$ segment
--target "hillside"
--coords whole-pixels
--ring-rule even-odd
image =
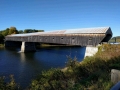
[[[117,43],[120,42],[120,36],[117,36],[112,38],[109,40],[109,43],[114,43],[115,42],[115,38]]]

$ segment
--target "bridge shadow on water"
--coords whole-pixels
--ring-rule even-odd
[[[36,53],[34,54],[39,56],[40,57],[36,57],[39,59],[46,62],[49,62],[50,65],[50,63],[53,64],[53,63],[57,66],[61,65],[64,66],[65,64],[66,61],[67,63],[67,56],[71,57],[72,58],[76,57],[78,60],[79,61],[83,60],[85,53],[86,48],[85,47],[73,46],[55,46],[51,47],[42,47],[38,48]]]

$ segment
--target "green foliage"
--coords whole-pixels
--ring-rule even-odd
[[[44,30],[38,30],[38,32],[44,32]]]
[[[10,27],[9,30],[9,34],[18,34],[18,29],[17,31],[16,27]]]
[[[120,36],[115,36],[117,37],[113,37],[113,38],[109,40],[109,43],[115,43],[115,41],[118,42],[120,42]]]
[[[66,88],[66,83],[64,73],[59,69],[51,69],[47,71],[43,71],[39,78],[35,80],[33,80],[30,86],[30,90],[62,90]]]
[[[5,28],[7,29],[0,32],[3,32],[1,34],[5,37],[7,34],[8,36],[9,30],[9,28]]]
[[[18,32],[19,34],[23,34],[23,30],[19,30]]]
[[[0,43],[2,43],[4,38],[4,37],[1,33],[0,35]]]
[[[75,56],[73,60],[70,56],[66,57],[68,58],[68,60],[66,64],[66,67],[73,68],[74,68],[79,65],[79,63],[76,57]]]
[[[0,89],[3,90],[5,87],[4,77],[0,77]]]
[[[8,35],[9,31],[9,28],[5,28],[7,29],[5,30],[0,31],[0,43],[3,43],[4,41],[5,36]]]
[[[116,69],[120,69],[120,65],[119,67],[120,61],[119,62],[120,56],[120,49],[119,51],[120,46],[118,44],[118,46],[106,44],[104,45],[99,47],[99,51],[95,56],[91,57],[86,57],[82,62],[78,62],[76,58],[72,59],[73,58],[68,57],[68,62],[66,63],[66,67],[68,67],[64,70],[57,69],[53,69],[46,71],[43,72],[39,79],[34,80],[31,82],[35,84],[32,85],[31,83],[30,88],[32,90],[32,89],[41,90],[83,90],[87,89],[94,90],[108,90],[114,85],[111,83],[110,76],[111,70],[112,68]],[[37,87],[35,87],[35,86],[37,82]]]
[[[10,75],[10,81],[6,83],[5,81],[5,77],[0,77],[0,90],[18,90],[19,88],[19,87],[16,83],[13,77],[13,75]]]
[[[39,32],[44,32],[44,30],[40,30],[30,29],[26,29],[25,28],[24,33],[28,33]]]

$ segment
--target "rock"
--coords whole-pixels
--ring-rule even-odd
[[[120,70],[112,69],[111,72],[111,82],[114,84],[118,83],[120,80]]]

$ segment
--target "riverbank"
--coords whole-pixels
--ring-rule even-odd
[[[120,65],[119,67],[120,61],[119,62],[120,56],[120,45],[112,45],[106,44],[100,47],[98,52],[95,56],[91,57],[86,57],[80,64],[75,57],[74,59],[69,58],[65,70],[57,69],[51,69],[47,71],[42,72],[42,73],[37,79],[33,80],[30,86],[31,89],[36,89],[36,90],[40,89],[51,90],[58,90],[56,89],[63,90],[61,89],[67,90],[71,89],[72,90],[86,90],[84,89],[91,90],[110,90],[110,89],[113,85],[110,78],[111,69],[120,69]]]
[[[58,46],[62,47],[63,46],[63,47],[68,46],[73,46],[75,45],[61,45],[57,44],[59,45],[55,44],[41,44],[36,46],[37,47],[53,47],[57,46],[58,48]]]
[[[0,44],[0,47],[4,47],[4,44]]]
[[[106,44],[104,45],[99,47],[99,50],[97,54],[92,57],[86,57],[82,62],[78,62],[77,58],[74,58],[68,57],[68,61],[66,64],[67,69],[61,70],[61,68],[53,68],[46,71],[42,71],[42,74],[41,74],[33,80],[32,81],[29,86],[27,86],[25,87],[29,90],[86,90],[84,89],[91,90],[110,90],[110,89],[113,85],[110,78],[111,69],[120,69],[120,45],[114,45]],[[11,84],[17,87],[18,87],[17,84],[13,83],[15,84]]]

